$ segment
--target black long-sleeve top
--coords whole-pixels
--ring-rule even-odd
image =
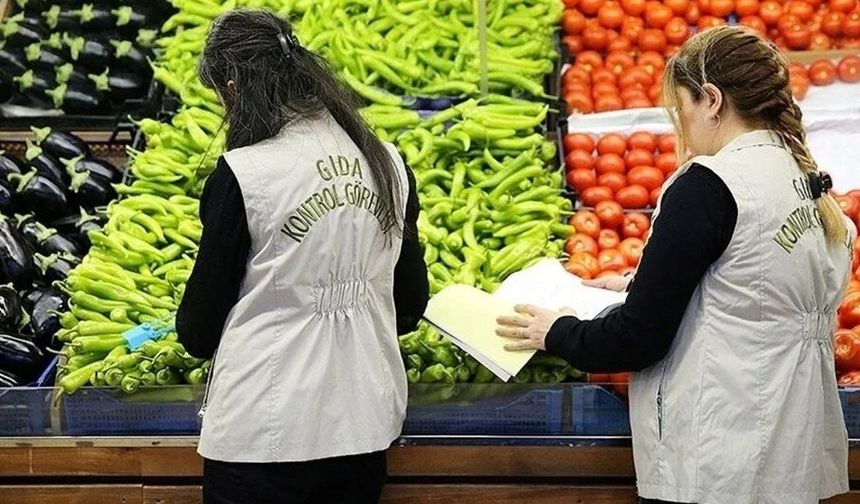
[[[724,253],[734,233],[738,214],[736,202],[725,183],[708,168],[695,163],[666,190],[659,215],[652,224],[653,230],[625,303],[605,317],[587,321],[572,317],[563,317],[554,324],[546,338],[546,350],[563,358],[579,370],[590,372],[617,372],[642,370],[661,360],[668,352],[693,293],[709,267]]]
[[[200,199],[200,214],[203,225],[203,232],[197,258],[176,316],[176,327],[179,340],[191,355],[201,358],[211,358],[217,349],[228,314],[237,301],[244,276],[251,244],[244,201],[239,183],[223,156],[206,183]],[[409,189],[404,222],[404,232],[399,259],[395,266],[393,294],[395,305],[398,335],[413,331],[424,312],[430,294],[426,268],[417,235],[417,219],[420,208],[413,175],[408,168]]]

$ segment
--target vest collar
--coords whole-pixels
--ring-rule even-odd
[[[730,142],[720,150],[720,153],[734,152],[749,147],[767,145],[782,147],[782,143],[778,136],[772,130],[755,130],[740,135]]]

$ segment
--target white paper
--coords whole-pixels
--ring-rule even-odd
[[[625,301],[627,294],[583,285],[582,279],[566,271],[559,261],[552,259],[544,259],[529,268],[513,274],[504,281],[493,295],[514,304],[530,304],[556,311],[566,308],[572,308],[581,320],[591,320],[609,307]]]

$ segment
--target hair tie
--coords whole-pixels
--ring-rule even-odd
[[[282,52],[286,57],[290,57],[292,48],[292,43],[291,45],[287,38],[283,33],[278,33],[277,38]]]
[[[832,177],[826,172],[813,172],[808,174],[809,181],[812,197],[812,199],[818,199],[833,187]]]

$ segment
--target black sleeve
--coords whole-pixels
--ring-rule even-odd
[[[668,352],[692,295],[707,270],[725,251],[733,235],[737,219],[737,205],[731,193],[722,180],[708,168],[695,164],[668,189],[663,199],[661,212],[653,224],[653,231],[624,305],[605,317],[583,322],[575,317],[563,317],[552,326],[546,340],[547,351],[567,359],[575,368],[589,372],[641,371],[661,360]]]
[[[218,347],[225,322],[230,311],[237,301],[242,281],[245,275],[247,258],[251,244],[244,202],[240,186],[229,166],[222,156],[206,183],[200,199],[200,213],[203,226],[203,233],[196,261],[176,316],[176,328],[179,339],[190,355],[200,358],[211,358]]]
[[[411,170],[407,168],[409,188],[404,221],[403,239],[399,258],[395,267],[393,293],[395,303],[398,334],[405,334],[415,330],[426,308],[429,297],[429,283],[427,275],[427,271],[417,233],[417,220],[420,209],[414,176]]]

